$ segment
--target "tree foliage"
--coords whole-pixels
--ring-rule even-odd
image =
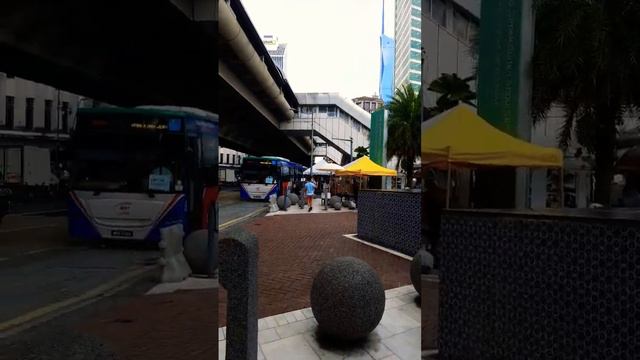
[[[428,90],[439,94],[436,102],[436,106],[427,108],[427,113],[425,117],[427,119],[445,111],[446,111],[462,102],[474,106],[476,106],[471,102],[476,99],[476,94],[470,87],[469,82],[475,79],[475,76],[464,78],[460,78],[456,73],[450,74],[443,74],[440,77],[434,80],[429,86]]]
[[[387,106],[389,111],[387,149],[387,160],[395,156],[398,158],[398,165],[402,167],[410,180],[413,176],[413,165],[420,153],[421,106],[421,93],[415,91],[413,87],[409,85],[404,85],[397,90],[393,98]]]
[[[361,157],[365,156],[369,156],[369,151],[367,147],[359,146],[355,148],[354,151],[356,155],[355,159],[361,158]]]
[[[559,106],[564,112],[564,123],[558,135],[559,146],[566,148],[574,139],[596,157],[596,201],[605,205],[610,203],[609,185],[612,181],[616,147],[617,125],[622,124],[624,112],[640,104],[640,2],[636,0],[536,0],[534,4],[536,16],[536,35],[532,70],[533,78],[533,90],[532,113],[534,123],[545,120],[552,107]]]

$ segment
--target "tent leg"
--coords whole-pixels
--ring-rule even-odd
[[[448,166],[447,180],[446,199],[446,209],[449,209],[450,207],[450,203],[451,191],[450,187],[451,183],[451,163],[449,163]]]
[[[565,204],[564,183],[564,169],[563,167],[559,169],[560,173],[560,198],[561,196],[560,203],[560,207],[563,208],[564,208]]]

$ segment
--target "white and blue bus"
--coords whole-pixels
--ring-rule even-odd
[[[147,106],[132,108],[111,107],[78,109],[76,127],[71,140],[73,157],[72,162],[70,199],[68,215],[70,237],[77,239],[95,241],[111,239],[127,239],[156,243],[160,240],[160,228],[176,224],[183,224],[186,233],[207,226],[207,210],[216,200],[218,192],[218,116],[198,109],[163,106]]]
[[[291,192],[292,183],[299,180],[302,176],[305,167],[299,164],[284,158],[271,156],[265,156],[259,157],[249,156],[244,158],[239,172],[240,194],[242,200],[268,200],[271,194],[280,195],[285,187]]]

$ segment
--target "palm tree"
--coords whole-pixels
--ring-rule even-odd
[[[354,151],[356,154],[356,159],[360,158],[364,156],[369,156],[369,154],[368,147],[359,146],[355,148]]]
[[[415,91],[412,86],[405,84],[399,89],[397,89],[395,95],[387,107],[389,111],[387,149],[387,160],[395,156],[398,158],[398,167],[402,167],[407,175],[408,179],[413,178],[413,166],[420,153],[421,106],[421,93]]]
[[[543,121],[551,108],[557,106],[564,110],[564,124],[558,135],[559,145],[566,149],[575,134],[578,143],[595,156],[595,201],[606,206],[610,205],[610,185],[613,177],[616,145],[617,127],[622,121],[625,111],[640,105],[640,19],[640,2],[635,0],[535,0],[534,5],[537,20],[533,62],[533,90],[532,113],[534,122]]]
[[[440,77],[431,82],[428,90],[440,94],[436,102],[436,107],[427,108],[428,113],[426,117],[427,119],[447,110],[457,105],[461,102],[475,106],[471,101],[476,99],[476,93],[472,91],[469,82],[475,79],[475,76],[464,78],[460,78],[456,73],[450,74],[443,74]]]

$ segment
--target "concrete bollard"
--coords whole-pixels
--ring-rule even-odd
[[[275,212],[279,211],[279,209],[277,203],[277,199],[276,195],[273,194],[269,196],[269,211],[271,212]]]
[[[190,274],[191,270],[183,254],[183,239],[184,233],[182,225],[178,224],[160,229],[161,236],[162,240],[160,241],[159,246],[163,251],[162,257],[160,259],[160,264],[162,265],[163,269],[161,277],[161,282],[179,282],[187,278]]]
[[[439,301],[440,281],[438,276],[433,274],[423,275],[421,277],[421,317],[421,338],[422,350],[438,350],[439,326]]]
[[[220,244],[220,282],[227,291],[228,297],[226,344],[226,359],[251,360],[257,359],[258,344],[257,283],[258,269],[257,271],[258,251],[257,239],[250,233],[242,229],[234,229],[222,234]]]

